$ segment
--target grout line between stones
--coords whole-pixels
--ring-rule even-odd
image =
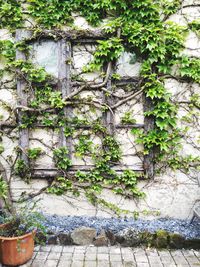
[[[109,266],[107,267],[111,267],[111,262],[110,251],[110,247],[108,247],[108,252]],[[99,267],[99,266],[98,265],[98,267]]]
[[[144,249],[146,257],[147,257],[148,263],[150,267],[152,267],[150,263],[150,262],[147,251],[148,250]]]
[[[49,251],[48,250],[48,254],[46,260],[44,261],[44,265],[42,266],[46,266],[46,263],[51,252],[52,252],[52,246],[53,248],[52,244],[51,247]],[[57,267],[57,266],[58,265],[54,266]]]
[[[193,253],[199,262],[200,262],[200,257],[198,255],[197,257],[196,250],[193,250]]]
[[[164,267],[164,261],[163,263],[162,257],[158,249],[157,251],[159,256],[162,264]],[[175,265],[176,265],[175,261],[170,252],[170,250],[167,250],[169,253]]]
[[[124,266],[124,261],[123,260],[121,247],[120,245],[120,249],[121,261],[123,265],[121,266]]]
[[[31,261],[31,265],[29,266],[32,266],[33,262],[35,259],[38,253],[38,251],[34,251],[35,255],[36,256],[32,257]],[[2,264],[2,266],[3,266],[3,265]]]
[[[162,258],[159,252],[159,250],[157,250],[158,255],[163,266],[164,266],[164,262],[163,264]]]
[[[62,247],[62,251],[61,249],[60,256],[58,262],[56,266],[60,266],[59,265],[61,258],[61,257],[63,253],[63,245]]]
[[[186,261],[190,267],[192,267],[190,263],[187,259],[187,258],[184,254],[182,250],[181,249],[181,253]]]
[[[86,253],[88,246],[88,244],[85,248],[84,253],[83,266],[84,267],[85,267]]]
[[[131,248],[133,257],[136,265],[134,266],[137,266],[137,263],[136,258],[134,253],[133,248]]]
[[[71,262],[69,267],[73,266],[72,265],[73,260],[75,252],[75,246],[73,246],[73,249]]]
[[[147,258],[149,266],[152,267],[153,267],[150,262],[147,251],[147,248],[145,248],[143,249]],[[156,249],[157,254],[158,256],[158,253]]]
[[[171,252],[171,250],[169,250],[169,252],[174,262],[175,266],[177,266],[176,262]]]

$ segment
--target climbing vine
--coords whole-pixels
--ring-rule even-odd
[[[0,41],[0,55],[8,60],[5,68],[0,73],[11,72],[18,78],[26,81],[31,100],[26,107],[18,105],[18,110],[24,112],[18,129],[30,128],[39,123],[44,126],[49,126],[57,128],[62,127],[66,138],[73,137],[80,125],[88,126],[90,122],[77,117],[67,118],[62,110],[70,105],[77,106],[88,104],[91,109],[100,108],[103,114],[117,107],[121,102],[114,105],[103,104],[91,98],[80,98],[79,93],[85,89],[93,89],[98,88],[103,91],[107,97],[113,94],[113,91],[108,91],[105,87],[109,79],[114,80],[121,79],[115,71],[115,62],[125,50],[134,54],[133,63],[138,59],[142,62],[139,79],[137,85],[138,92],[143,93],[147,107],[144,113],[145,118],[151,122],[151,127],[147,129],[131,129],[132,134],[136,136],[136,142],[144,146],[144,156],[149,156],[153,150],[152,164],[160,165],[156,171],[160,172],[163,164],[167,167],[189,171],[191,164],[200,162],[198,157],[189,156],[184,158],[180,154],[183,129],[178,127],[178,106],[172,100],[172,95],[165,89],[165,78],[169,77],[188,82],[200,83],[200,60],[196,58],[191,58],[183,54],[185,39],[190,29],[199,35],[199,20],[192,21],[186,26],[181,26],[167,19],[176,12],[183,6],[180,0],[169,1],[139,0],[132,1],[122,0],[103,0],[89,1],[77,0],[73,1],[41,0],[16,1],[12,0],[0,1],[0,28],[6,28],[13,32],[18,28],[23,27],[25,22],[31,23],[32,36],[36,39],[47,29],[51,29],[51,37],[57,39],[58,33],[65,25],[74,30],[79,30],[73,25],[74,13],[80,14],[93,26],[100,26],[103,22],[103,39],[99,40],[91,62],[83,68],[83,72],[102,71],[103,83],[94,83],[78,80],[80,86],[75,93],[65,97],[55,89],[53,79],[42,67],[37,67],[29,60],[16,59],[16,50],[21,51],[26,54],[28,59],[29,50],[28,39],[22,42]],[[72,163],[67,147],[60,147],[53,150],[53,158],[60,175],[52,180],[46,191],[59,195],[69,191],[75,195],[79,195],[79,189],[84,190],[88,199],[94,204],[101,204],[119,213],[118,208],[108,203],[98,196],[105,186],[111,189],[116,193],[128,197],[144,197],[144,193],[137,188],[138,178],[148,178],[146,174],[140,174],[128,169],[119,173],[112,168],[122,159],[122,153],[119,142],[97,118],[91,125],[90,133],[80,134],[78,142],[75,146],[76,157],[90,156],[93,160],[94,166],[88,173],[78,170],[73,177],[69,172]],[[30,170],[23,158],[15,161],[15,174],[25,177]],[[34,148],[26,151],[29,160],[34,161],[43,154],[41,148]],[[122,124],[135,124],[135,119],[128,110],[121,119]],[[97,134],[102,140],[102,145],[95,145],[90,138],[92,134]],[[191,104],[199,110],[199,94],[191,97]],[[135,92],[123,100],[125,102],[136,96]],[[174,67],[178,69],[174,75]]]

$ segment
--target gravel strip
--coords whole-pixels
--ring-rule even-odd
[[[147,231],[153,233],[161,229],[165,230],[172,233],[178,233],[188,239],[200,238],[200,221],[195,220],[191,225],[188,220],[172,219],[168,219],[164,218],[160,219],[150,220],[137,219],[137,220],[130,218],[108,218],[98,217],[76,216],[67,216],[49,215],[45,215],[46,220],[44,224],[47,228],[49,232],[54,233],[58,233],[62,232],[69,233],[73,231],[73,230],[82,226],[95,228],[99,234],[102,229],[112,231],[113,233],[117,233],[125,229],[133,228],[139,231]]]

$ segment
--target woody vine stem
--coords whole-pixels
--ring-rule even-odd
[[[56,1],[36,0],[19,1],[13,0],[0,0],[0,17],[2,29],[7,29],[14,35],[25,27],[25,23],[29,22],[29,35],[14,42],[6,40],[0,42],[1,57],[5,58],[6,62],[5,68],[1,70],[2,78],[5,72],[12,73],[16,79],[21,80],[22,92],[21,99],[18,106],[12,111],[18,120],[19,132],[23,133],[37,124],[48,127],[61,128],[64,138],[71,138],[77,130],[83,126],[89,129],[89,135],[79,134],[79,142],[75,145],[76,155],[82,158],[89,155],[93,159],[94,165],[88,173],[79,170],[72,175],[69,171],[72,164],[69,155],[69,146],[62,146],[53,150],[53,157],[59,176],[49,178],[48,186],[33,194],[23,196],[21,202],[45,192],[61,195],[66,192],[71,192],[77,197],[83,189],[88,199],[95,205],[99,204],[111,209],[117,214],[129,212],[103,200],[100,195],[103,188],[108,188],[119,194],[129,198],[137,198],[144,197],[144,193],[137,188],[138,178],[152,179],[154,175],[168,168],[177,169],[188,172],[199,164],[199,157],[188,156],[184,157],[180,155],[182,136],[186,134],[187,128],[179,129],[177,125],[177,118],[178,106],[165,87],[165,80],[171,78],[181,82],[200,83],[200,59],[183,55],[185,39],[189,31],[193,31],[196,35],[200,36],[200,20],[188,22],[186,26],[181,26],[169,20],[170,16],[187,7],[182,1],[176,0],[172,1],[138,0],[133,1],[123,0],[99,0],[93,1],[87,0]],[[98,45],[92,61],[84,68],[83,72],[101,71],[102,82],[89,82],[75,76],[69,84],[74,89],[67,95],[56,89],[57,85],[64,86],[58,81],[52,77],[42,68],[34,66],[32,62],[28,60],[29,54],[29,45],[32,41],[47,37],[57,41],[62,39],[65,43],[70,39],[77,39],[87,36],[98,39]],[[104,115],[107,111],[112,116],[116,108],[143,94],[144,110],[144,128],[132,127],[131,132],[136,138],[136,142],[144,146],[144,170],[143,174],[127,169],[118,173],[113,168],[120,160],[122,156],[120,145],[113,135],[113,124],[107,129],[100,119],[91,122],[75,117],[68,119],[66,115],[69,107],[88,105],[92,109],[99,109]],[[0,186],[4,200],[9,194],[9,205],[12,201],[10,186],[13,175],[19,175],[29,183],[32,172],[29,161],[34,162],[43,152],[40,148],[28,149],[18,146],[15,160],[5,159],[11,166],[9,175],[2,175]],[[135,85],[124,95],[118,95],[111,83],[121,79],[115,72],[116,61],[124,51],[128,51],[141,61],[140,77],[135,80]],[[82,15],[92,26],[98,26],[103,22],[105,27],[91,31],[77,29],[73,24],[73,13]],[[85,90],[98,91],[103,93],[108,101],[104,102],[88,97],[80,97],[80,93]],[[197,115],[200,107],[200,101],[199,94],[195,94],[189,101],[189,106],[193,116]],[[122,123],[134,125],[135,121],[127,112],[122,119]],[[91,134],[98,135],[101,139],[102,145],[97,147],[90,139]],[[70,66],[70,57],[66,57],[66,65]],[[5,147],[0,146],[1,158]],[[178,70],[174,72],[174,65]],[[0,133],[9,135],[9,131],[4,133]]]

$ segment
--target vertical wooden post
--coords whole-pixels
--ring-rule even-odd
[[[106,121],[108,128],[109,134],[112,135],[114,134],[114,116],[112,112],[110,111],[112,110],[107,110],[106,115]],[[111,77],[110,77],[107,84],[107,90],[111,91],[112,88]],[[107,101],[106,101],[109,106],[112,106],[112,101],[111,97],[107,97]]]
[[[112,110],[107,110],[105,114],[105,123],[107,127],[108,133],[111,135],[115,134],[114,133],[114,116],[112,112],[110,111]],[[112,89],[112,84],[111,80],[112,72],[112,68],[111,70],[107,84],[107,86],[106,86],[108,91],[111,91]],[[112,95],[111,97],[109,96],[105,96],[105,100],[104,98],[105,103],[109,105],[110,106],[112,106],[113,102],[112,104]]]
[[[71,80],[70,76],[71,64],[71,44],[64,39],[62,39],[58,41],[59,50],[58,48],[59,53],[58,58],[58,87],[61,91],[63,99],[64,98],[71,93]],[[60,133],[60,146],[63,146],[68,148],[69,153],[69,157],[71,157],[72,149],[72,142],[71,137],[65,137],[64,131],[64,127],[62,127]],[[67,119],[72,117],[72,108],[70,107],[65,107],[64,110],[64,115]]]
[[[26,152],[29,146],[29,130],[28,128],[24,129],[19,128],[19,146],[22,151],[21,156],[21,158],[28,166],[29,162]],[[27,106],[28,104],[28,97],[27,86],[26,82],[22,77],[18,77],[17,80],[17,85],[18,105]],[[16,42],[19,42],[26,38],[30,36],[30,32],[26,30],[16,30]],[[26,56],[22,51],[16,50],[16,60],[26,60]],[[23,111],[18,110],[18,116],[19,126],[21,125],[22,121]]]
[[[153,148],[149,153],[148,155],[144,155],[143,167],[144,169],[145,176],[150,179],[154,177],[154,153]],[[148,133],[150,131],[154,129],[154,119],[150,116],[144,118],[144,133]],[[143,94],[144,110],[144,112],[148,111],[152,109],[152,103],[150,99],[148,98]]]

